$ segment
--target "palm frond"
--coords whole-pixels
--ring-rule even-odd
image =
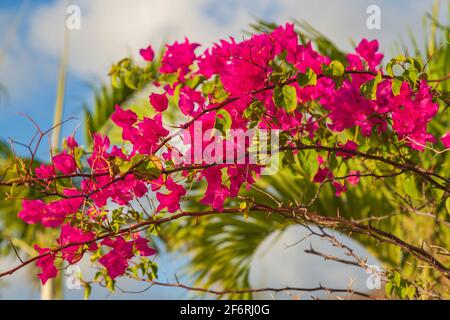
[[[185,273],[197,284],[224,289],[234,289],[249,288],[248,278],[249,266],[253,254],[260,243],[273,231],[284,228],[288,225],[274,216],[269,217],[261,213],[250,214],[247,220],[241,216],[218,215],[198,220],[191,219],[184,223],[178,223],[162,226],[161,236],[167,245],[167,249],[187,254],[191,258],[185,267]],[[397,178],[387,178],[393,180],[385,183],[373,179],[357,188],[350,188],[347,193],[339,198],[335,197],[333,187],[326,185],[310,210],[329,216],[338,215],[352,219],[363,219],[369,217],[380,217],[377,226],[410,241],[415,242],[418,229],[435,243],[444,244],[450,242],[450,231],[438,229],[432,219],[413,215],[405,217],[401,209],[401,201],[397,196],[395,188],[402,188],[402,182]],[[286,170],[282,170],[272,176],[263,176],[257,183],[257,188],[284,203],[295,202],[307,203],[317,193],[317,186],[302,171],[302,162]],[[427,18],[427,23],[434,25],[424,53],[420,50],[417,39],[413,38],[413,49],[427,61],[429,48],[434,49],[432,58],[428,60],[428,67],[436,78],[445,76],[449,73],[450,53],[448,38],[449,27],[435,23],[438,11],[433,9],[433,19]],[[426,279],[433,279],[430,272],[408,263],[409,257],[400,250],[391,246],[380,246],[376,241],[355,235],[351,235],[371,251],[373,255],[390,267],[401,268],[405,275],[413,275],[418,272]],[[346,55],[323,35],[305,22],[294,21],[300,27],[299,36],[303,43],[312,41],[319,51],[335,59],[344,60]],[[439,137],[448,129],[449,117],[444,115],[436,119],[431,125],[434,134]],[[276,25],[262,21],[258,21],[250,26],[255,32],[270,32]],[[268,201],[266,196],[256,189],[252,189],[245,195],[260,201]],[[188,209],[199,210],[198,197],[187,204]],[[250,298],[250,295],[241,296],[235,295],[230,298]],[[439,84],[448,89],[449,82]],[[388,185],[394,186],[394,190],[388,189]],[[398,42],[398,48],[403,48],[402,44]],[[443,171],[447,166],[441,166]],[[436,41],[434,45],[430,41]]]

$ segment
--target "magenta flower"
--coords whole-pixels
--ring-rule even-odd
[[[35,173],[37,178],[42,179],[47,179],[55,176],[54,168],[53,165],[50,164],[50,165],[41,164],[40,166],[35,169]]]
[[[195,50],[199,45],[195,43],[190,43],[188,39],[186,38],[184,43],[180,43],[176,42],[171,45],[167,45],[167,49],[162,59],[162,64],[160,70],[161,73],[174,73],[179,72],[181,77],[182,77],[189,72],[189,68],[196,59]]]
[[[38,259],[36,262],[36,266],[40,268],[41,268],[41,272],[38,275],[38,276],[42,283],[44,285],[49,279],[54,278],[57,276],[58,272],[54,264],[55,258],[54,256],[51,252],[50,254]],[[38,252],[40,254],[44,254],[50,251],[50,249],[48,248],[42,248],[37,245],[34,245],[34,247]]]
[[[443,144],[445,148],[450,148],[450,132],[448,132],[441,137],[441,141]]]
[[[360,171],[358,171],[352,170],[351,172],[350,170],[350,175],[347,179],[348,182],[353,185],[357,185],[359,183],[360,177]]]
[[[349,140],[343,145],[339,145],[340,148],[351,151],[356,151],[358,146],[354,141]],[[349,152],[341,151],[343,152],[336,152],[336,156],[340,156],[344,158],[347,158],[355,156],[351,153],[347,153]]]
[[[131,259],[133,256],[133,241],[127,241],[122,237],[118,237],[114,240],[108,238],[102,241],[101,244],[111,247],[112,249],[110,252],[102,256],[98,261],[103,265],[104,265],[108,272],[108,274],[113,280],[119,276],[123,275],[128,267],[128,259]]]
[[[40,223],[45,227],[53,228],[62,224],[68,215],[78,212],[84,200],[83,197],[75,197],[80,194],[78,191],[69,189],[64,190],[65,195],[71,197],[64,199],[56,200],[47,204],[41,200],[28,200],[26,199],[22,201],[23,209],[19,212],[18,217],[28,224],[35,224]]]
[[[335,189],[335,194],[336,196],[340,196],[341,194],[346,192],[347,190],[347,188],[344,182],[333,181],[333,183],[332,183]]]
[[[167,190],[171,192],[167,194],[160,193],[159,191],[156,195],[157,199],[160,203],[156,211],[161,211],[162,209],[167,208],[168,212],[172,213],[180,209],[180,198],[186,194],[185,188],[181,185],[175,183],[171,177],[168,177],[165,183]]]
[[[146,47],[148,48],[143,48],[139,51],[141,56],[145,61],[149,62],[153,60],[155,55],[153,50],[151,46]]]
[[[56,169],[63,173],[63,174],[68,175],[73,173],[76,172],[77,166],[75,161],[72,155],[67,154],[67,153],[68,152],[64,151],[63,152],[53,157],[53,163]]]
[[[319,168],[317,172],[313,178],[313,182],[320,183],[321,183],[325,180],[331,178],[333,175],[331,171],[327,168],[326,167],[324,168]]]
[[[168,99],[165,93],[162,94],[152,93],[149,97],[150,103],[157,112],[161,112],[165,111],[168,107]]]
[[[25,199],[22,201],[22,205],[23,209],[18,213],[18,217],[28,224],[35,224],[41,221],[46,209],[46,204],[41,200],[29,200]]]
[[[115,111],[111,116],[112,121],[120,127],[124,129],[125,128],[133,126],[137,121],[138,119],[137,115],[131,110],[124,110],[118,105],[115,106]]]
[[[134,240],[134,245],[137,251],[139,251],[140,255],[143,256],[152,256],[156,254],[158,252],[153,248],[149,247],[148,242],[148,240],[139,236],[137,236]]]
[[[378,52],[379,47],[378,42],[377,40],[368,41],[367,39],[363,39],[356,48],[356,52],[358,53],[360,57],[366,61],[370,69],[374,69],[380,64],[382,59],[383,59],[383,54],[379,53]]]
[[[93,240],[95,238],[95,234],[91,232],[85,232],[81,230],[71,226],[70,224],[64,224],[61,228],[60,236],[57,241],[60,246],[64,246],[72,243],[85,242]],[[81,245],[77,245],[68,247],[62,250],[62,255],[65,260],[72,264],[76,262],[81,259],[82,255],[79,251]],[[96,247],[95,242],[90,249],[95,249]]]
[[[65,141],[68,148],[73,149],[77,147],[78,147],[78,143],[77,142],[73,136],[70,136],[66,138],[66,141]]]
[[[108,253],[100,258],[98,261],[103,265],[104,265],[107,270],[109,276],[113,279],[117,278],[119,276],[123,275],[128,267],[128,263],[127,259],[123,257],[120,253],[114,250],[113,250]]]

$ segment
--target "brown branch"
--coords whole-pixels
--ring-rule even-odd
[[[280,151],[295,150],[319,150],[331,152],[339,152],[361,157],[367,159],[379,161],[390,165],[398,169],[408,171],[415,173],[420,176],[425,180],[431,183],[435,187],[450,193],[449,179],[441,176],[435,173],[427,171],[419,167],[406,164],[402,164],[381,156],[369,154],[354,150],[350,150],[345,148],[339,147],[335,147],[316,145],[308,145],[302,144],[297,146],[290,146],[280,147]],[[441,184],[430,176],[433,176],[442,180],[447,184],[445,185]]]
[[[422,248],[418,247],[406,242],[394,235],[374,227],[339,217],[329,217],[309,212],[306,208],[297,207],[297,208],[278,207],[274,208],[260,204],[254,204],[249,210],[253,212],[259,212],[276,213],[297,223],[312,223],[319,226],[339,229],[345,231],[360,233],[374,238],[382,242],[397,246],[417,257],[418,259],[427,263],[441,273],[450,280],[450,269],[446,267],[433,256]],[[49,255],[53,255],[69,247],[87,245],[108,238],[129,233],[136,233],[152,225],[158,225],[185,217],[200,217],[215,214],[223,214],[230,213],[234,214],[244,212],[239,208],[228,208],[219,213],[215,211],[183,212],[167,217],[155,220],[149,219],[120,230],[116,233],[112,232],[97,236],[95,239],[84,242],[74,242],[66,245],[51,249],[50,251],[31,258],[25,261],[21,264],[7,271],[0,273],[0,278],[6,275],[9,275],[29,264],[39,259]]]
[[[111,173],[107,172],[102,173],[92,173],[94,174],[86,173],[77,173],[65,175],[58,175],[44,179],[33,177],[25,179],[17,178],[11,179],[4,182],[0,181],[0,186],[13,186],[30,185],[34,183],[42,184],[53,181],[58,180],[78,178],[96,178],[100,177],[109,176],[110,174]],[[178,172],[183,171],[188,171],[204,169],[218,164],[214,163],[213,164],[197,165],[184,166],[161,170],[161,173],[167,175]],[[113,182],[117,182],[121,179],[124,179],[127,175],[135,173],[132,170],[131,172],[127,172],[113,180]]]
[[[273,208],[258,204],[251,208],[251,211],[275,212],[287,218],[297,221],[312,223],[322,226],[328,227],[332,227],[368,235],[380,241],[395,245],[411,253],[421,260],[426,262],[440,272],[446,277],[450,279],[449,269],[436,260],[432,255],[421,248],[417,247],[406,242],[392,234],[385,232],[370,225],[366,225],[338,217],[326,217],[316,214],[309,213],[305,208],[287,208],[283,207]],[[67,248],[75,246],[87,245],[108,238],[117,236],[123,234],[137,232],[144,228],[154,225],[158,225],[184,217],[198,217],[215,214],[215,211],[206,211],[202,212],[184,212],[168,217],[155,220],[151,219],[133,225],[115,232],[109,232],[98,235],[95,239],[84,242],[73,242],[61,247],[54,248],[47,252],[23,261],[23,263],[7,271],[0,273],[0,277],[9,275],[29,264],[41,258],[55,254]],[[413,172],[419,175],[439,189],[449,192],[450,188],[439,183],[430,176],[443,180],[448,185],[449,180],[432,172],[411,165],[398,163],[390,159],[375,155],[360,152],[339,147],[332,147],[313,145],[300,145],[293,147],[282,147],[281,150],[306,150],[310,149],[321,150],[332,152],[341,152],[386,163],[401,170],[405,170]],[[218,110],[231,103],[236,101],[241,97],[232,97],[219,104],[204,110],[181,127],[182,129],[186,129],[202,116],[209,112]],[[273,89],[276,85],[274,84],[251,92],[251,94],[255,94]],[[171,140],[175,136],[172,135],[163,140],[154,152],[155,153]],[[138,163],[116,180],[111,181],[110,185],[129,174],[141,163]],[[232,209],[226,209],[220,214],[227,213],[242,213],[241,209]],[[279,85],[280,86],[294,83],[296,79],[292,78]],[[346,73],[362,73],[371,74],[370,72],[347,70]],[[180,168],[178,169],[171,169],[169,173],[186,170],[186,168]],[[103,190],[108,184],[102,188],[93,191],[97,192]],[[41,137],[49,132],[44,133],[40,132]],[[197,169],[200,167],[197,166],[190,169]],[[88,197],[93,194],[82,195]],[[94,175],[86,175],[90,178]]]
[[[131,277],[131,278],[139,281],[146,282],[156,285],[160,286],[181,288],[190,291],[214,294],[220,296],[226,295],[241,294],[253,293],[270,292],[275,292],[275,293],[291,291],[307,292],[326,291],[331,294],[336,293],[343,293],[352,294],[364,297],[371,299],[382,299],[379,297],[373,296],[369,294],[351,289],[352,288],[345,289],[331,288],[321,285],[314,287],[305,288],[297,287],[291,287],[289,286],[277,288],[269,287],[264,288],[248,289],[217,290],[205,288],[189,286],[181,283],[166,283],[148,279]]]
[[[19,260],[21,263],[25,263],[24,262],[20,256],[16,248],[11,239],[9,241],[11,246],[12,246],[13,249],[16,256]]]
[[[185,217],[198,217],[217,214],[217,211],[202,211],[198,212],[184,212],[156,220],[150,219],[144,221],[122,229],[117,232],[109,232],[105,234],[97,236],[96,238],[88,241],[73,242],[51,249],[47,252],[38,255],[24,261],[15,267],[0,273],[0,278],[7,275],[10,275],[33,262],[50,255],[54,255],[63,250],[75,246],[82,246],[91,244],[107,238],[118,236],[123,234],[139,232],[150,226],[158,226],[158,225]],[[233,213],[232,214],[243,212],[238,208],[232,208],[230,209],[226,209],[219,214]]]
[[[311,249],[305,249],[304,252],[309,254],[316,255],[320,257],[324,258],[324,260],[329,260],[337,262],[344,264],[351,265],[355,266],[360,267],[359,263],[354,261],[344,259],[331,255],[326,254],[315,250],[311,245],[310,248]]]
[[[404,250],[409,252],[422,261],[426,262],[440,272],[444,276],[450,280],[450,269],[445,266],[440,262],[431,254],[421,248],[408,243],[394,235],[374,227],[371,224],[367,225],[339,217],[329,217],[307,212],[306,208],[289,208],[283,207],[273,208],[260,204],[255,204],[254,209],[258,211],[278,213],[287,218],[302,223],[313,223],[320,226],[339,229],[366,235],[382,242],[397,246]]]

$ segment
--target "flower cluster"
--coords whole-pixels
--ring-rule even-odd
[[[232,129],[244,134],[251,128],[279,130],[283,147],[297,147],[306,141],[320,145],[330,144],[326,137],[335,137],[344,130],[350,130],[355,138],[331,142],[340,150],[334,156],[343,162],[352,161],[359,149],[361,141],[384,134],[404,147],[421,151],[430,143],[439,142],[427,129],[427,125],[439,110],[426,79],[404,80],[397,89],[398,82],[394,75],[385,74],[380,66],[383,56],[378,50],[378,41],[361,40],[354,53],[348,54],[345,61],[337,61],[316,51],[310,43],[302,44],[292,24],[286,24],[269,33],[254,35],[244,41],[223,40],[202,51],[187,39],[168,45],[161,61],[159,81],[154,83],[160,93],[149,93],[149,103],[153,116],[140,117],[132,110],[117,105],[111,119],[121,130],[124,146],[111,145],[109,137],[94,133],[92,150],[82,162],[77,151],[80,147],[72,136],[66,140],[67,149],[54,156],[50,165],[41,165],[34,170],[35,177],[49,194],[58,195],[49,201],[25,199],[19,217],[27,223],[52,228],[62,226],[57,243],[63,250],[36,247],[39,253],[48,253],[36,262],[42,271],[39,275],[43,283],[56,276],[55,259],[61,259],[70,264],[77,262],[87,252],[91,252],[106,270],[108,276],[113,279],[126,273],[134,256],[153,256],[156,252],[140,234],[140,228],[130,229],[128,233],[118,230],[133,219],[138,223],[144,218],[130,209],[133,201],[145,196],[159,203],[152,212],[156,215],[180,211],[193,183],[207,183],[200,203],[220,213],[229,199],[236,198],[243,187],[250,189],[264,169],[263,165],[246,162],[225,161],[214,166],[195,155],[196,148],[217,142],[231,144],[225,131]],[[326,152],[318,158],[316,171],[311,174],[311,181],[319,184],[331,180],[337,197],[344,194],[350,185],[358,185],[359,170],[349,170],[345,179],[337,180],[331,164],[332,160]],[[183,152],[172,144],[175,131],[181,128],[191,135],[200,134],[204,140],[195,144],[185,140]],[[164,122],[164,114],[169,113],[179,115],[175,129]],[[153,64],[154,50],[149,47],[140,51],[142,59]],[[220,159],[227,156],[216,148],[212,155]],[[449,134],[441,138],[444,146],[449,148]],[[172,156],[177,153],[183,156],[175,163]],[[243,148],[245,160],[248,145],[234,145]],[[52,181],[66,181],[57,187]]]

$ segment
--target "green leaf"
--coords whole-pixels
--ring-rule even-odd
[[[394,288],[394,286],[392,282],[388,282],[389,283],[386,283],[385,287],[385,291],[388,298],[389,296],[389,299],[392,295]]]
[[[128,87],[132,89],[137,90],[137,88],[135,84],[134,75],[132,71],[127,71],[125,72],[124,81],[127,86]]]
[[[299,153],[300,159],[300,163],[302,167],[308,176],[308,178],[312,178],[313,175],[317,172],[319,165],[317,158],[318,153],[314,150],[310,150],[309,152],[301,152]]]
[[[405,297],[406,295],[409,299],[413,299],[415,295],[416,291],[416,288],[413,286],[411,285],[406,288]]]
[[[322,68],[323,74],[328,77],[337,78],[342,77],[344,73],[345,69],[343,64],[339,61],[335,60],[328,65],[323,65]]]
[[[447,211],[447,212],[450,216],[450,198],[449,196],[446,200],[445,204]]]
[[[392,84],[392,92],[394,96],[395,96],[399,95],[400,91],[403,81],[397,77],[393,79]]]
[[[340,177],[346,176],[347,172],[348,172],[348,168],[346,164],[344,163],[346,162],[341,162],[338,168],[337,176]]]
[[[284,101],[284,95],[281,86],[276,86],[274,89],[273,101],[277,107],[283,107]]]
[[[244,111],[244,117],[249,120],[256,121],[260,121],[261,117],[265,110],[264,104],[260,101],[256,100],[251,103]]]
[[[378,72],[378,74],[372,79],[364,83],[360,88],[361,94],[365,96],[367,99],[374,100],[376,99],[376,93],[378,84],[382,81],[382,76],[380,72]]]
[[[226,110],[222,109],[216,113],[216,118],[214,128],[218,130],[224,135],[226,135],[229,130],[231,129],[232,121],[230,114],[226,111]]]
[[[109,291],[113,292],[115,291],[115,287],[116,281],[112,279],[108,276],[109,277],[105,277],[105,283],[106,287]]]
[[[407,195],[413,198],[419,198],[419,192],[416,185],[416,182],[413,176],[411,176],[405,179],[404,180],[404,190]]]
[[[287,112],[294,112],[297,107],[297,99],[296,90],[294,87],[287,85],[283,86],[276,86],[274,89],[274,94],[273,99],[276,106],[284,108]]]
[[[285,85],[282,89],[284,101],[284,108],[288,113],[294,112],[297,107],[297,95],[296,90],[293,86]]]
[[[92,289],[91,285],[89,283],[85,283],[84,286],[85,287],[84,294],[84,300],[87,300],[89,297],[91,293]]]
[[[418,72],[415,68],[411,67],[409,67],[411,68],[404,72],[404,76],[409,80],[412,85],[416,84],[417,81],[419,77],[419,73]]]
[[[286,51],[283,51],[280,55],[275,57],[274,60],[270,61],[269,64],[272,69],[272,71],[270,75],[269,76],[269,80],[274,83],[281,83],[285,81],[294,75],[296,71],[295,67],[291,64],[286,61]]]
[[[137,154],[130,161],[124,162],[119,162],[122,160],[116,158],[116,164],[119,168],[119,172],[122,174],[126,174],[132,169],[133,172],[138,178],[143,179],[150,181],[156,179],[161,175],[162,171],[162,164],[159,158],[153,155],[149,156]]]
[[[219,83],[212,86],[211,92],[211,101],[214,103],[220,103],[224,101],[228,98],[228,93],[223,87],[222,83],[219,80]]]
[[[393,67],[394,63],[392,59],[386,66],[386,73],[392,77],[394,76]]]
[[[304,87],[309,85],[311,86],[315,86],[317,83],[317,76],[315,72],[312,69],[308,68],[307,69],[305,73],[299,73],[297,77],[298,85],[299,83],[300,87]]]

